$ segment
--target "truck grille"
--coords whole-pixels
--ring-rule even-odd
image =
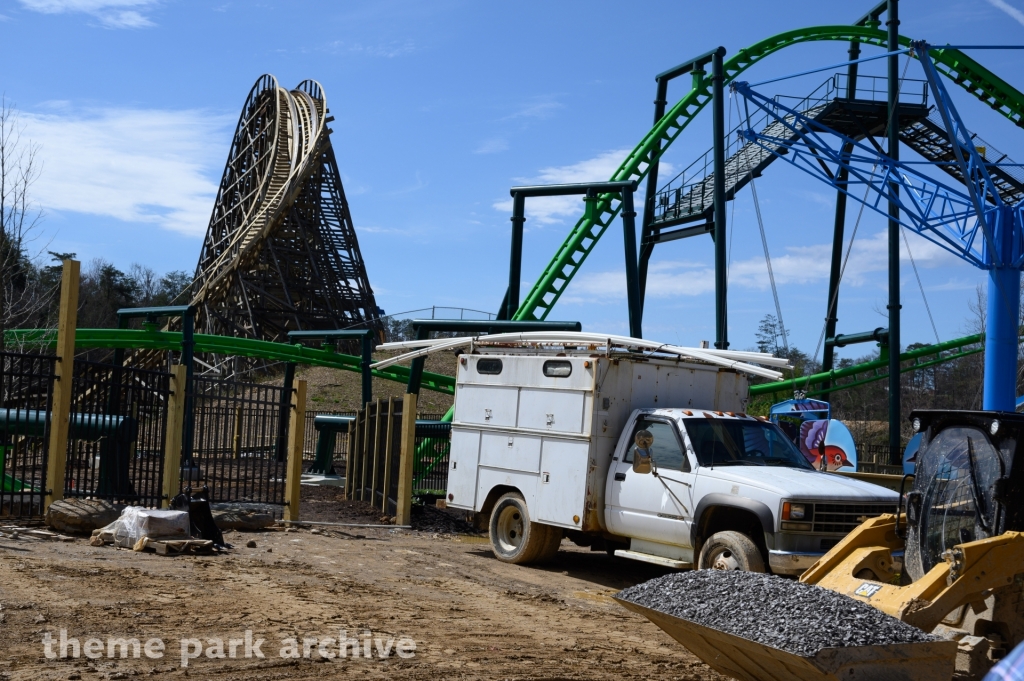
[[[897,509],[896,505],[883,503],[863,504],[819,503],[814,505],[813,526],[813,533],[849,533],[867,519],[887,513],[894,514]]]

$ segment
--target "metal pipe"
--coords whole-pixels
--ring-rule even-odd
[[[622,193],[623,208],[621,212],[623,228],[627,297],[630,336],[636,338],[642,338],[641,321],[641,313],[639,297],[638,268],[635,223],[636,210],[634,210],[633,191],[625,188]]]
[[[507,318],[512,318],[519,307],[520,295],[523,239],[525,216],[525,193],[515,192],[513,196],[513,213],[511,218],[512,226],[509,277],[509,284],[505,307]]]
[[[646,243],[649,237],[656,208],[657,185],[660,165],[661,142],[659,137],[655,142],[651,152],[652,161],[648,173],[645,190],[644,209],[641,225],[641,236],[637,278],[638,288],[638,323],[642,323],[648,264],[654,245]],[[667,89],[670,78],[659,75],[656,79],[657,85],[655,104],[654,125],[656,126],[664,116],[667,100]]]
[[[726,49],[720,46],[712,55],[712,80],[714,156],[714,235],[715,251],[716,349],[728,349],[727,296],[726,202],[725,189],[725,132],[724,109],[724,78],[723,59]]]
[[[832,252],[826,314],[826,338],[833,338],[836,334],[838,299],[842,262],[847,204],[847,196],[846,191],[849,173],[845,166],[839,170],[836,180],[839,190],[837,191]],[[856,89],[859,64],[853,63],[848,66],[848,77],[846,99],[856,99]],[[834,347],[826,343],[823,354],[822,371],[827,372],[834,367]],[[848,52],[850,62],[856,62],[860,55],[860,41],[852,40]],[[852,152],[852,145],[844,144],[841,154],[847,159]]]
[[[879,327],[871,331],[849,334],[841,334],[837,336],[825,338],[825,347],[844,347],[848,345],[870,342],[874,341],[884,344],[888,344],[888,328]]]
[[[986,335],[984,365],[984,380],[983,409],[1014,412],[1016,408],[1016,391],[1018,356],[1017,340],[1019,325],[1020,271],[1012,266],[1014,224],[1013,208],[1001,206],[989,212],[989,228],[998,251],[989,256],[992,266],[988,273]]]
[[[296,364],[292,362],[286,362],[285,369],[283,387],[279,409],[279,418],[276,453],[277,461],[282,462],[287,460],[288,450],[288,428],[290,417],[292,394],[294,387],[294,381]]]
[[[902,458],[900,428],[901,424],[900,411],[900,352],[901,348],[900,329],[901,306],[900,301],[900,234],[898,192],[898,184],[890,182],[890,191],[888,231],[889,341],[889,433],[890,465],[901,465]],[[899,55],[890,55],[888,59],[888,137],[887,154],[894,161],[899,161],[899,113],[898,109],[899,87]],[[891,53],[900,49],[899,32],[898,0],[888,0],[887,9],[888,48]]]

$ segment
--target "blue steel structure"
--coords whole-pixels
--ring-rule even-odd
[[[922,66],[938,110],[954,144],[953,150],[966,187],[951,187],[882,152],[880,148],[860,142],[751,89],[749,83],[735,82],[731,88],[744,99],[745,119],[750,122],[752,106],[786,127],[783,135],[769,135],[746,126],[742,133],[744,138],[888,218],[909,229],[973,265],[988,271],[988,290],[983,409],[1014,412],[1016,404],[1016,377],[1019,319],[1020,271],[1024,261],[1024,204],[1009,205],[1002,200],[988,171],[989,164],[975,147],[929,56],[930,45],[916,41],[910,48]],[[845,182],[838,182],[830,164],[847,174]]]

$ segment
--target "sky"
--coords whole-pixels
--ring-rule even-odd
[[[390,314],[439,305],[495,312],[507,286],[511,203],[508,189],[517,184],[606,180],[651,127],[656,74],[721,44],[729,54],[776,33],[804,26],[852,23],[870,4],[787,1],[766,11],[764,2],[490,2],[381,0],[376,2],[123,0],[0,0],[0,92],[17,109],[25,143],[35,144],[43,167],[31,194],[44,214],[34,251],[74,252],[85,263],[101,257],[124,269],[137,262],[159,272],[194,269],[241,106],[257,77],[270,72],[287,89],[310,77],[321,83],[334,118],[332,138],[364,259],[378,304]],[[835,197],[830,187],[780,162],[755,183],[789,343],[820,357]],[[708,236],[659,245],[651,261],[644,325],[645,337],[690,346],[714,338],[713,245]],[[904,343],[954,339],[972,331],[971,303],[985,274],[912,233],[908,235],[901,268]],[[902,0],[901,34],[938,44],[1024,44],[1024,0]],[[752,194],[748,186],[730,206],[729,335],[733,348],[753,348],[759,320],[775,311]],[[886,220],[849,202],[846,238],[858,224],[839,299],[839,332],[858,332],[886,325]],[[606,233],[548,318],[580,321],[587,331],[627,334],[622,230],[618,221]],[[580,199],[528,200],[523,269],[523,297],[583,211]],[[810,43],[778,52],[742,76],[756,82],[839,63],[848,57],[843,43]],[[1012,158],[1024,160],[1024,136],[1012,123],[950,84],[953,99],[969,127]],[[711,111],[707,108],[666,152],[660,177],[666,181],[711,147]],[[1019,51],[976,51],[971,55],[1018,89],[1024,89]],[[761,94],[805,96],[840,68],[755,87]],[[668,91],[673,103],[689,89],[680,78]],[[863,64],[861,74],[883,74],[884,61]],[[916,61],[907,70],[908,83],[924,77]],[[869,350],[855,345],[839,353],[853,358]]]

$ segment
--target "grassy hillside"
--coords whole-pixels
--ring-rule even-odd
[[[307,381],[307,409],[315,411],[353,411],[359,408],[361,396],[361,376],[357,373],[321,367],[300,367],[296,377]],[[425,389],[420,392],[417,410],[422,413],[445,413],[451,406],[454,399],[450,396]],[[457,356],[452,352],[440,352],[426,356],[425,371],[454,377],[457,366]],[[405,394],[406,384],[374,378],[373,383],[373,398],[401,397]],[[397,353],[379,352],[372,355],[375,361],[392,356]]]

